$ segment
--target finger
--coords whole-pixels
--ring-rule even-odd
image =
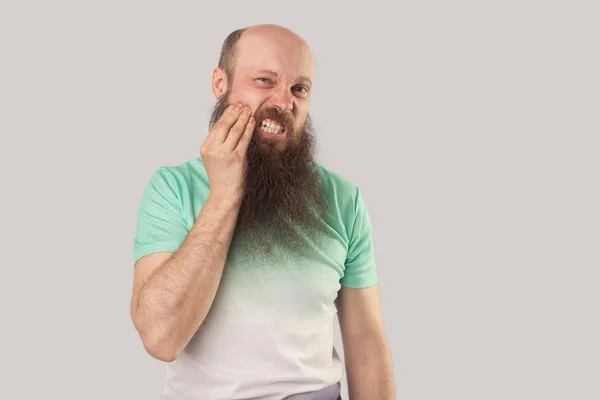
[[[234,106],[233,104],[232,104],[225,108],[225,109],[221,115],[213,125],[208,134],[206,139],[208,140],[214,138],[216,129],[217,127],[226,116],[233,110]]]
[[[241,114],[235,124],[231,128],[223,144],[224,148],[229,151],[233,151],[236,147],[241,137],[244,133],[248,122],[251,116],[251,111],[249,107],[244,107]]]
[[[215,125],[213,130],[214,132],[214,138],[219,145],[224,142],[231,128],[236,122],[241,113],[243,105],[239,102],[235,107],[232,105],[229,106]]]
[[[248,146],[251,141],[254,131],[256,123],[256,120],[254,116],[252,116],[249,121],[244,132],[237,145],[236,150],[242,154],[246,154]]]

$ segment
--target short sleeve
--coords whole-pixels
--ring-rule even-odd
[[[374,242],[370,217],[365,202],[358,189],[356,189],[353,214],[351,219],[352,223],[349,232],[349,242],[344,275],[340,282],[344,286],[352,288],[363,288],[371,286],[378,282],[374,250]]]
[[[134,265],[141,257],[154,252],[176,252],[187,236],[188,230],[182,212],[177,189],[174,179],[165,167],[161,167],[151,176],[144,189],[138,211],[136,232],[133,244]]]

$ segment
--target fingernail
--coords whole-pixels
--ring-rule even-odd
[[[235,108],[235,109],[239,111],[242,107],[242,103],[238,103]]]
[[[233,105],[229,105],[226,109],[225,111],[231,111],[233,109]]]
[[[248,114],[250,112],[250,108],[249,107],[245,107],[243,111],[245,113],[243,114]]]

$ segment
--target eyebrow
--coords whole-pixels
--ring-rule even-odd
[[[276,77],[278,77],[277,71],[276,73],[275,71],[268,69],[262,69],[256,72],[259,74],[267,74]],[[312,85],[312,81],[309,77],[305,75],[300,75],[302,76],[298,77],[297,81],[304,81],[306,82],[310,85]]]

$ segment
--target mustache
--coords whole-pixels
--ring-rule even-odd
[[[277,108],[269,107],[268,108],[260,109],[254,114],[257,124],[257,129],[261,125],[264,119],[270,119],[276,121],[280,123],[285,127],[286,131],[291,132],[293,129],[295,120],[293,116],[288,112],[280,112]]]

